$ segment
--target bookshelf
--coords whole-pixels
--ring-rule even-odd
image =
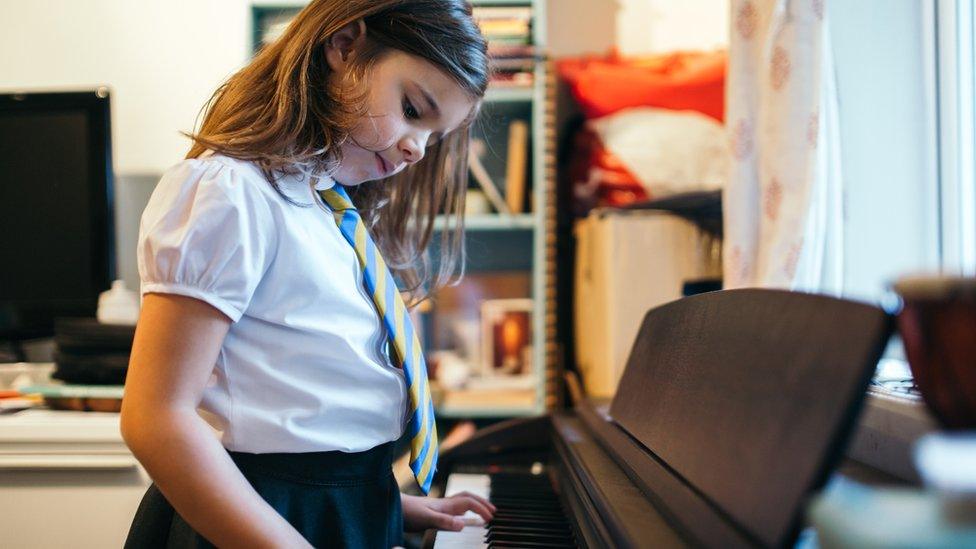
[[[453,391],[434,388],[438,417],[448,419],[497,419],[541,414],[555,406],[559,376],[555,313],[555,180],[554,119],[552,73],[545,58],[545,0],[472,0],[477,16],[485,10],[531,17],[525,41],[510,35],[501,39],[503,53],[511,53],[524,46],[524,55],[501,60],[496,66],[517,74],[507,74],[502,85],[491,84],[486,94],[481,116],[473,131],[473,138],[485,142],[479,158],[483,160],[483,171],[495,184],[501,198],[511,213],[498,213],[497,202],[485,201],[489,207],[465,217],[468,257],[466,279],[499,277],[507,282],[505,298],[518,297],[531,298],[530,345],[530,383],[517,390],[495,389],[464,389]],[[259,48],[266,33],[276,33],[307,3],[286,0],[267,0],[252,4],[251,17],[252,52]],[[428,355],[445,350],[431,340],[442,307],[436,301],[431,310],[421,314]],[[522,172],[521,195],[506,196],[506,182]],[[522,156],[510,154],[509,145],[520,143]],[[523,29],[501,22],[502,33]],[[512,120],[522,120],[525,126],[512,131]],[[438,218],[434,230],[444,230],[445,220]],[[514,157],[522,168],[513,170],[508,166]],[[491,47],[497,43],[483,25]],[[471,187],[479,188],[473,178]]]
[[[468,243],[468,263],[466,267],[469,278],[492,272],[522,272],[527,276],[526,297],[532,297],[531,351],[532,381],[530,390],[499,390],[493,398],[491,389],[446,391],[452,398],[439,395],[438,417],[492,419],[536,415],[556,406],[559,374],[558,347],[555,342],[555,175],[553,74],[545,59],[545,2],[525,0],[485,0],[471,2],[475,7],[530,8],[532,20],[530,43],[534,50],[531,64],[532,80],[530,86],[489,86],[481,119],[474,129],[473,138],[494,140],[489,148],[496,156],[495,162],[485,161],[485,166],[495,179],[503,182],[500,189],[503,194],[508,173],[508,154],[505,130],[512,119],[525,120],[528,128],[525,183],[526,199],[523,210],[512,214],[499,213],[468,215],[465,221]]]

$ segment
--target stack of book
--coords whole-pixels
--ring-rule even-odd
[[[493,69],[492,87],[527,87],[532,85],[535,59],[535,51],[532,41],[531,25],[532,21],[532,6],[480,6],[473,9],[474,17],[489,43],[489,55],[492,59]]]

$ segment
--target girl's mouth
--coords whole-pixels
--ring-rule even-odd
[[[377,158],[377,162],[380,172],[381,176],[385,176],[389,174],[390,169],[388,165],[385,160],[379,153],[375,153]]]

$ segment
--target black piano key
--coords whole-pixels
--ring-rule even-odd
[[[551,527],[529,526],[493,526],[487,529],[488,533],[517,533],[522,532],[531,533],[535,532],[553,534],[559,534],[563,535],[571,532],[567,525],[555,525]]]
[[[561,504],[557,502],[552,502],[544,504],[540,503],[521,503],[517,501],[507,500],[509,501],[499,501],[490,499],[497,509],[534,509],[556,511],[561,512],[562,508]]]
[[[571,533],[568,525],[556,525],[549,527],[534,525],[530,526],[524,525],[511,525],[497,526],[490,527],[486,531],[490,534],[507,534],[530,533],[536,533],[550,535],[567,535]]]
[[[560,522],[565,522],[567,518],[563,515],[558,513],[532,512],[526,511],[499,511],[493,515],[492,520],[497,521],[513,520],[515,521],[524,520],[555,523]]]
[[[548,528],[555,524],[558,525],[564,524],[551,521],[544,521],[528,519],[505,519],[501,520],[492,520],[485,526],[492,527],[509,527],[516,528],[521,527]]]
[[[535,531],[544,532],[554,532],[565,533],[570,532],[569,526],[566,522],[562,524],[554,524],[550,526],[525,526],[503,525],[486,525],[490,532],[531,532]]]
[[[561,533],[566,533],[570,532],[568,524],[509,523],[499,524],[486,525],[486,533],[498,531],[503,532],[538,531],[542,532]]]
[[[563,514],[551,512],[536,512],[514,511],[502,511],[500,510],[495,512],[493,518],[501,520],[508,519],[532,519],[537,520],[560,521],[565,519]]]
[[[489,522],[518,521],[526,521],[552,523],[561,523],[567,521],[563,515],[555,514],[541,514],[522,512],[523,513],[513,512],[506,512],[504,513],[496,513]]]
[[[514,509],[551,511],[562,512],[562,507],[557,501],[547,502],[521,502],[510,500],[489,500],[499,509],[506,509],[510,510]]]
[[[565,546],[574,544],[573,538],[554,538],[550,539],[531,536],[509,536],[507,537],[501,537],[494,539],[485,539],[484,543],[489,544],[498,543],[517,544],[521,545],[528,544],[545,544]]]
[[[561,507],[556,506],[542,507],[529,506],[507,505],[501,505],[496,504],[496,513],[507,513],[511,514],[522,513],[533,513],[543,515],[547,515],[564,516]]]
[[[536,497],[522,496],[510,494],[494,494],[489,498],[492,502],[497,501],[502,504],[535,505],[559,505],[559,501],[555,496],[543,497]]]
[[[488,544],[489,549],[523,549],[546,548],[575,548],[576,544],[536,542],[493,542]]]
[[[559,501],[554,495],[537,495],[533,496],[524,494],[500,493],[491,492],[490,500],[506,501],[546,503],[552,502],[554,503]]]
[[[534,499],[538,498],[551,499],[555,498],[555,494],[541,486],[515,489],[505,489],[492,485],[491,490],[493,495],[505,497],[520,497]]]
[[[531,536],[507,536],[509,537],[487,538],[482,543],[489,544],[513,544],[517,545],[538,544],[544,544],[562,546],[573,546],[575,542],[572,538],[542,538]]]
[[[551,487],[548,479],[543,479],[538,481],[532,480],[520,480],[516,482],[500,482],[491,478],[491,486],[499,490],[516,492],[525,491],[536,489],[543,493],[551,493]]]
[[[491,531],[485,537],[485,541],[520,541],[559,542],[568,543],[572,541],[573,537],[565,533],[526,532],[499,532]]]

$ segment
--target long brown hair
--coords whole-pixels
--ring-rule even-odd
[[[471,5],[461,0],[314,0],[297,15],[279,39],[263,48],[252,61],[219,87],[204,107],[205,117],[187,157],[196,158],[208,150],[257,163],[277,191],[276,176],[301,170],[313,173],[330,172],[341,160],[340,145],[366,111],[367,88],[329,85],[329,67],[325,58],[326,46],[332,35],[347,25],[361,19],[366,26],[366,45],[350,59],[353,79],[361,84],[375,63],[393,48],[422,58],[440,68],[479,104],[489,83],[487,45],[471,15]],[[365,183],[349,190],[387,264],[418,303],[438,287],[461,280],[465,258],[463,217],[470,121],[427,150],[423,160],[379,184]],[[433,239],[435,217],[443,211],[446,222],[439,241],[439,265],[435,276],[427,250]]]

